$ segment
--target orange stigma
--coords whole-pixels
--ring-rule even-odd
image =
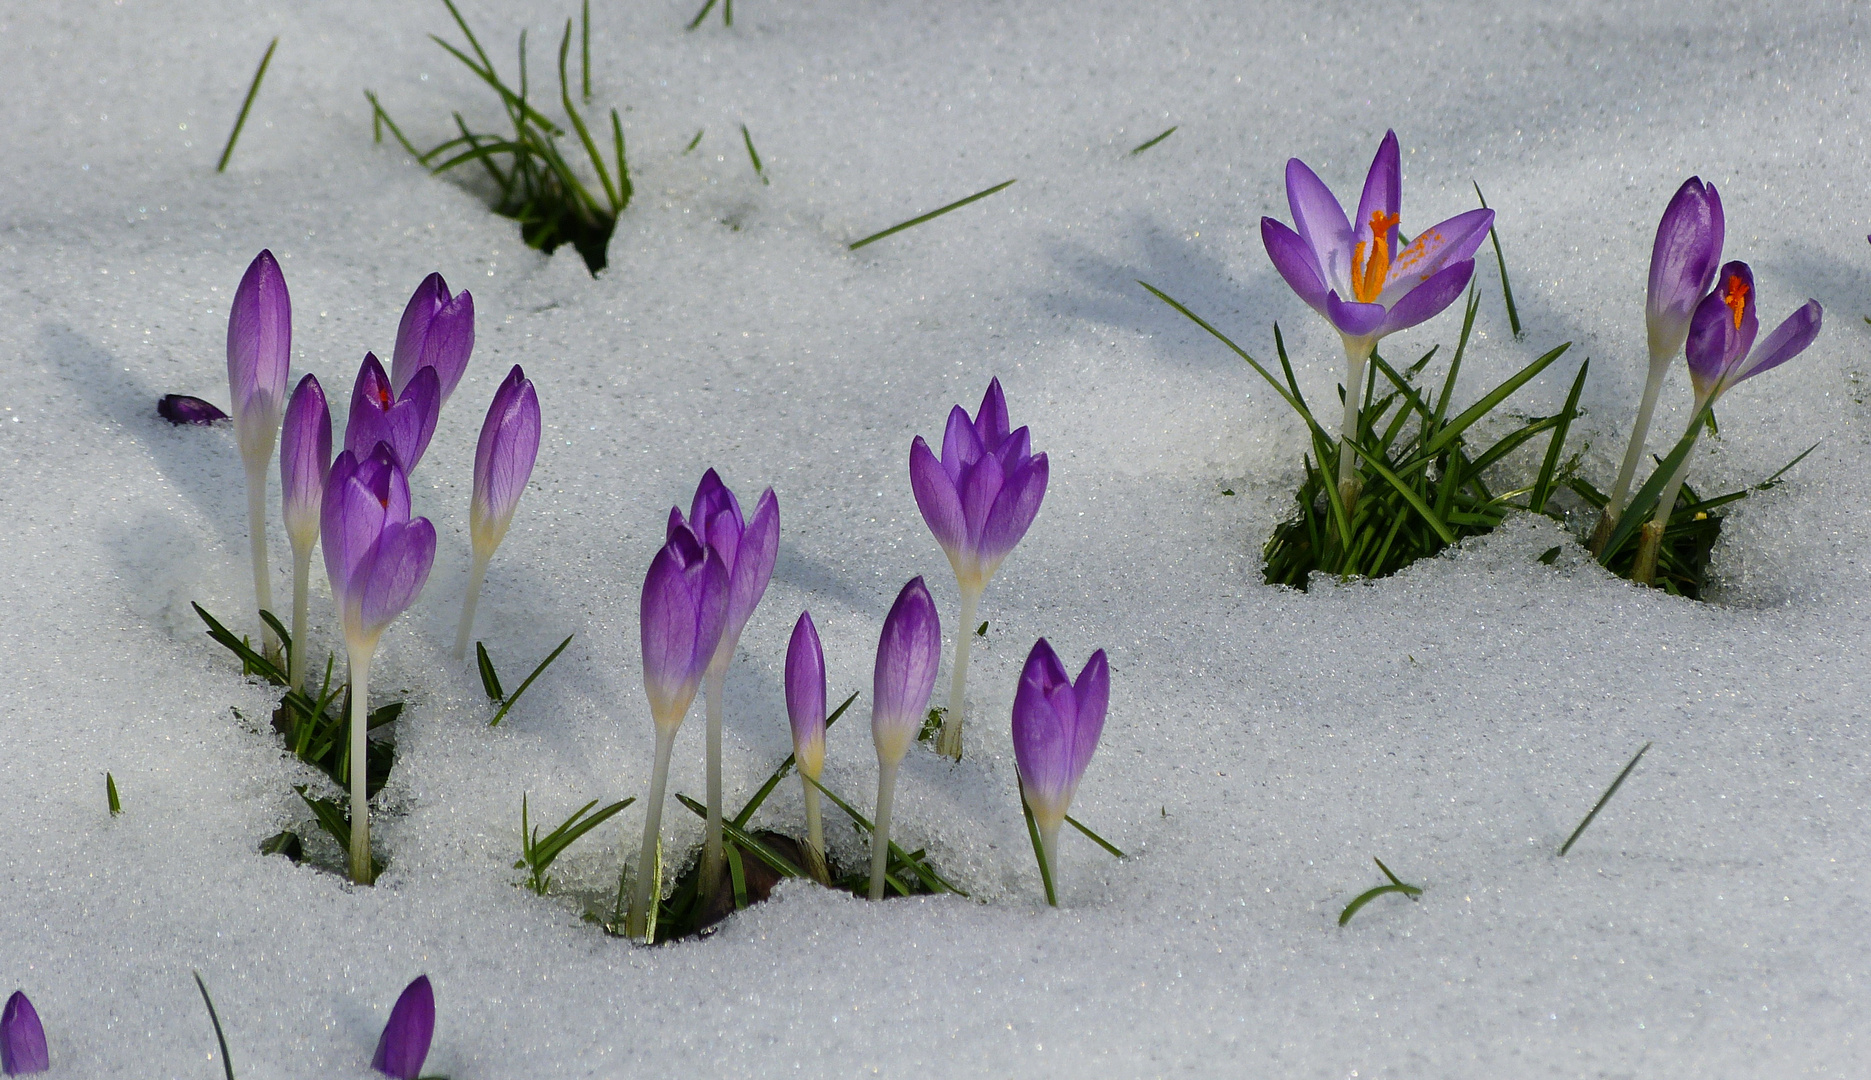
[[[1735,329],[1740,330],[1743,321],[1749,286],[1737,275],[1731,275],[1723,294],[1722,301],[1731,311]]]
[[[376,388],[376,394],[380,408],[388,410],[393,406],[394,402],[390,391],[390,387],[386,384],[379,384]]]
[[[1398,224],[1399,216],[1378,210],[1371,213],[1370,224],[1372,235],[1367,255],[1367,245],[1363,241],[1355,244],[1352,259],[1352,289],[1356,302],[1373,303],[1381,293],[1388,277],[1391,264],[1388,239],[1388,232]]]

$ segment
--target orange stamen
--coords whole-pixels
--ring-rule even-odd
[[[380,408],[387,410],[393,406],[394,402],[388,384],[380,384],[376,389],[378,401]]]
[[[1731,275],[1721,301],[1731,310],[1735,329],[1739,330],[1742,325],[1749,286],[1737,275]]]
[[[1363,241],[1355,244],[1352,261],[1352,290],[1357,303],[1371,303],[1376,301],[1388,278],[1391,262],[1388,239],[1389,230],[1398,224],[1398,215],[1384,213],[1380,210],[1372,213],[1370,223],[1372,234],[1367,262],[1367,246]]]

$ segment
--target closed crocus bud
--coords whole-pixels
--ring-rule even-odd
[[[204,399],[187,395],[169,394],[159,399],[157,409],[159,416],[175,425],[188,424],[206,426],[228,418],[228,414]]]
[[[230,310],[227,341],[227,360],[233,412],[243,457],[270,460],[285,401],[290,359],[291,327],[290,298],[280,269],[271,252],[264,249],[250,264],[237,288]]]
[[[430,981],[424,974],[411,982],[398,998],[380,1038],[372,1063],[373,1070],[397,1080],[418,1080],[432,1040],[435,1023],[435,1005]]]
[[[534,386],[517,364],[497,390],[484,422],[476,452],[470,520],[470,531],[475,554],[491,554],[503,539],[534,466],[541,437],[541,415]]]
[[[685,527],[676,526],[650,566],[643,589],[640,612],[644,681],[656,725],[673,729],[680,724],[695,695],[720,638],[726,620],[728,580],[721,560]]]
[[[283,514],[286,530],[295,547],[309,546],[317,540],[325,479],[330,464],[333,440],[330,413],[322,388],[314,376],[308,374],[299,383],[287,406],[281,437],[281,475]]]
[[[415,290],[401,318],[391,366],[391,382],[399,398],[421,368],[431,366],[437,370],[439,394],[438,406],[449,398],[461,379],[469,361],[475,340],[473,299],[467,290],[452,297],[440,273],[431,273]]]
[[[895,778],[899,764],[919,731],[934,683],[940,658],[940,627],[935,605],[922,578],[917,576],[902,588],[883,624],[874,667],[872,734],[879,762],[879,790],[872,842],[871,900],[882,898],[886,868]]]
[[[1012,739],[1022,789],[1043,835],[1056,830],[1063,821],[1079,783],[1093,755],[1104,723],[1109,697],[1109,675],[1105,651],[1094,651],[1075,683],[1048,642],[1041,638],[1029,653],[1014,700],[1012,712]]]
[[[43,1028],[35,1009],[22,991],[15,991],[8,1000],[0,1017],[0,1071],[9,1076],[39,1073],[49,1069],[49,1057]]]
[[[796,763],[801,773],[815,780],[819,777],[824,762],[827,707],[826,679],[823,654],[816,628],[808,612],[802,612],[792,633],[785,661],[785,697],[793,739]]]
[[[1692,176],[1678,189],[1659,222],[1650,265],[1646,304],[1646,318],[1652,361],[1672,358],[1683,346],[1695,308],[1708,292],[1719,265],[1726,224],[1716,187]]]
[[[391,383],[375,355],[367,353],[354,386],[344,440],[344,448],[361,457],[370,453],[380,442],[388,445],[404,473],[412,472],[427,448],[436,426],[441,402],[438,375],[430,368],[419,370],[399,395],[393,395]]]

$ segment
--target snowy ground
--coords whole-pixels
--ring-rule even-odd
[[[214,989],[240,1077],[362,1076],[390,1002],[415,973],[434,978],[440,1017],[429,1072],[475,1078],[658,1076],[1852,1076],[1871,1068],[1863,647],[1871,617],[1868,539],[1866,13],[1854,4],[920,4],[740,2],[734,27],[682,31],[695,1],[593,4],[594,102],[625,113],[637,192],[596,281],[569,250],[543,259],[473,194],[370,142],[368,86],[420,143],[443,139],[452,107],[491,127],[493,99],[424,35],[452,32],[441,4],[88,1],[0,10],[5,155],[0,268],[0,510],[0,993],[24,987],[47,1023],[56,1077],[210,1077],[219,1071],[190,968]],[[1607,479],[1642,382],[1642,289],[1655,215],[1691,172],[1721,187],[1733,256],[1756,266],[1765,322],[1816,296],[1829,326],[1808,355],[1730,394],[1695,476],[1740,484],[1822,441],[1782,489],[1737,508],[1715,557],[1719,603],[1699,606],[1606,578],[1573,546],[1551,568],[1535,561],[1560,533],[1525,521],[1389,581],[1295,593],[1260,586],[1257,553],[1297,478],[1297,426],[1252,374],[1132,281],[1160,285],[1263,354],[1281,319],[1309,394],[1331,394],[1338,346],[1271,271],[1257,241],[1260,214],[1286,216],[1280,166],[1297,154],[1349,196],[1386,126],[1404,145],[1406,232],[1473,205],[1472,178],[1495,205],[1529,337],[1509,338],[1491,276],[1464,386],[1471,395],[1562,339],[1576,350],[1515,402],[1550,412],[1585,355],[1591,475]],[[1054,467],[1045,509],[984,600],[991,641],[973,673],[972,756],[956,769],[917,751],[899,790],[899,830],[976,896],[871,904],[795,887],[704,940],[642,950],[582,924],[577,893],[605,889],[642,822],[634,806],[566,857],[567,896],[541,899],[513,886],[521,792],[543,818],[645,787],[653,735],[638,676],[637,591],[668,511],[712,464],[747,498],[772,483],[783,509],[780,566],[729,679],[728,790],[745,794],[788,750],[778,677],[792,618],[809,605],[826,641],[834,697],[865,686],[880,618],[904,579],[927,573],[952,633],[957,591],[910,498],[906,450],[995,375]],[[268,701],[199,630],[191,599],[237,624],[249,598],[239,461],[230,430],[170,429],[152,410],[165,391],[226,400],[222,345],[231,288],[260,247],[279,254],[295,301],[295,360],[342,403],[365,348],[387,355],[404,298],[431,269],[476,294],[481,344],[418,476],[417,503],[443,534],[429,591],[384,641],[373,686],[411,701],[380,832],[393,866],[374,890],[254,850],[261,837],[310,819],[288,787],[309,775],[232,712],[262,717]],[[1112,716],[1074,811],[1135,856],[1122,864],[1069,839],[1060,911],[1045,910],[1016,806],[1006,717],[1020,660],[1041,633],[1076,667],[1094,647],[1111,651]],[[575,631],[574,647],[495,731],[471,669],[446,660],[467,568],[467,489],[481,409],[512,363],[539,383],[548,443],[483,600],[478,636],[515,672]],[[465,8],[498,62],[530,27],[534,86],[547,86],[566,2]],[[868,807],[874,774],[863,701],[831,737],[830,781]],[[1011,176],[1011,190],[854,254],[843,243]],[[211,171],[255,63],[273,34],[281,46],[228,173]],[[1616,771],[1646,739],[1657,745],[1568,859],[1552,853]],[[1384,897],[1340,930],[1340,907],[1380,879],[1372,855],[1426,889],[1419,904]],[[674,787],[701,794],[700,717],[682,731]],[[1680,369],[1653,442],[1662,447],[1688,415]],[[1453,313],[1393,344],[1394,356],[1455,336]],[[746,123],[772,178],[759,184],[739,143]],[[787,826],[800,804],[789,782],[766,819]],[[313,613],[324,645],[335,640],[322,578]],[[103,772],[121,787],[125,815],[106,817]],[[1139,157],[1127,149],[1175,123],[1179,132]]]

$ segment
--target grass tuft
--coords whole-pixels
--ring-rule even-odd
[[[216,173],[224,172],[230,160],[236,143],[241,133],[279,40],[276,36],[264,54],[251,83],[235,123],[216,167]]]
[[[1001,191],[1015,183],[1016,179],[1012,179],[966,197],[927,213],[892,226],[848,245],[848,250],[857,250],[874,242],[921,224],[966,205]]]

